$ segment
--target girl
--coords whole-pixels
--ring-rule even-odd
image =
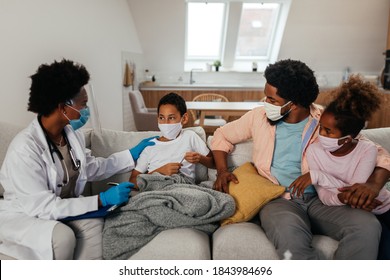
[[[376,166],[377,148],[374,143],[366,139],[356,138],[364,127],[366,122],[379,107],[381,101],[377,87],[368,82],[364,82],[359,76],[352,76],[349,80],[336,90],[337,96],[324,111],[320,119],[319,141],[308,147],[307,156],[310,172],[300,177],[290,186],[291,192],[299,196],[303,193],[304,185],[313,184],[321,201],[326,205],[333,206],[345,205],[341,193],[338,189],[345,186],[351,186],[356,183],[365,183]],[[383,231],[389,231],[390,225],[390,191],[383,187],[379,194],[368,210],[372,210],[384,227]],[[300,185],[298,180],[307,182]]]

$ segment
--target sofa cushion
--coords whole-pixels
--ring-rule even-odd
[[[213,243],[212,247],[213,253],[213,259],[220,260],[230,259],[231,260],[249,259],[258,260],[274,260],[279,258],[273,245],[266,236],[262,228],[257,223],[249,222],[243,222],[245,223],[230,224],[219,228],[213,235]],[[322,235],[314,235],[312,243],[313,247],[316,248],[319,253],[321,259],[333,259],[334,254],[338,247],[339,242],[329,237]]]
[[[213,260],[274,260],[279,259],[274,246],[268,239],[260,226],[254,223],[248,222],[231,224],[221,227],[213,233],[212,244]]]
[[[139,131],[135,132],[113,131],[115,130],[102,129],[101,134],[95,131],[92,133],[91,148],[92,155],[99,157],[107,157],[116,152],[131,148],[138,144],[141,140],[152,136],[161,135],[161,132],[153,132],[149,131],[147,132]],[[97,194],[108,189],[107,182],[119,182],[128,181],[130,176],[131,172],[125,172],[127,173],[117,174],[105,180],[97,182],[92,182],[92,194]],[[198,182],[207,180],[207,167],[197,163],[196,168],[196,181]],[[192,127],[190,128],[184,128],[194,130],[205,142],[206,136],[202,127]]]
[[[247,162],[233,171],[233,173],[237,178],[240,183],[229,182],[229,193],[234,199],[236,203],[236,210],[233,216],[221,221],[221,225],[248,221],[254,217],[265,204],[279,196],[285,192],[285,187],[275,184],[258,174],[256,169],[251,162]]]
[[[136,253],[129,258],[132,260],[209,260],[211,257],[211,253],[209,236],[205,233],[191,228],[176,228],[163,231],[156,236]]]

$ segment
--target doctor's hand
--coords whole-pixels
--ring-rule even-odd
[[[152,137],[146,138],[141,141],[134,147],[129,150],[132,156],[134,161],[136,161],[139,157],[142,152],[147,146],[151,146],[155,145],[155,142],[149,141],[156,138],[159,136],[154,136]]]
[[[108,205],[118,205],[128,201],[129,195],[131,191],[131,188],[135,185],[129,182],[123,182],[113,187],[112,187],[106,191],[100,193],[99,197],[103,207],[107,206]]]

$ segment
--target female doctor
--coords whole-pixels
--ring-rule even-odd
[[[0,202],[0,252],[19,259],[102,259],[102,240],[103,218],[84,219],[67,222],[57,221],[66,217],[79,215],[105,207],[126,202],[129,196],[131,184],[125,181],[96,196],[82,197],[86,182],[104,179],[117,173],[129,171],[134,167],[134,162],[145,147],[154,144],[145,139],[132,149],[116,153],[106,158],[96,158],[90,155],[90,151],[85,148],[84,134],[78,130],[88,121],[89,111],[87,104],[88,97],[84,86],[89,82],[89,74],[85,67],[68,60],[63,60],[59,62],[56,61],[50,65],[44,64],[40,66],[35,74],[31,76],[32,81],[28,106],[28,110],[37,114],[37,118],[14,138],[9,147],[0,172],[0,179],[5,191],[4,200]]]

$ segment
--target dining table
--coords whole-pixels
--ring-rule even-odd
[[[229,102],[207,101],[186,101],[187,110],[194,110],[200,112],[199,121],[199,125],[202,126],[204,125],[204,121],[206,116],[216,116],[214,115],[230,117],[231,116],[242,116],[247,112],[257,107],[262,106],[264,102],[244,102],[246,101],[240,102]]]

